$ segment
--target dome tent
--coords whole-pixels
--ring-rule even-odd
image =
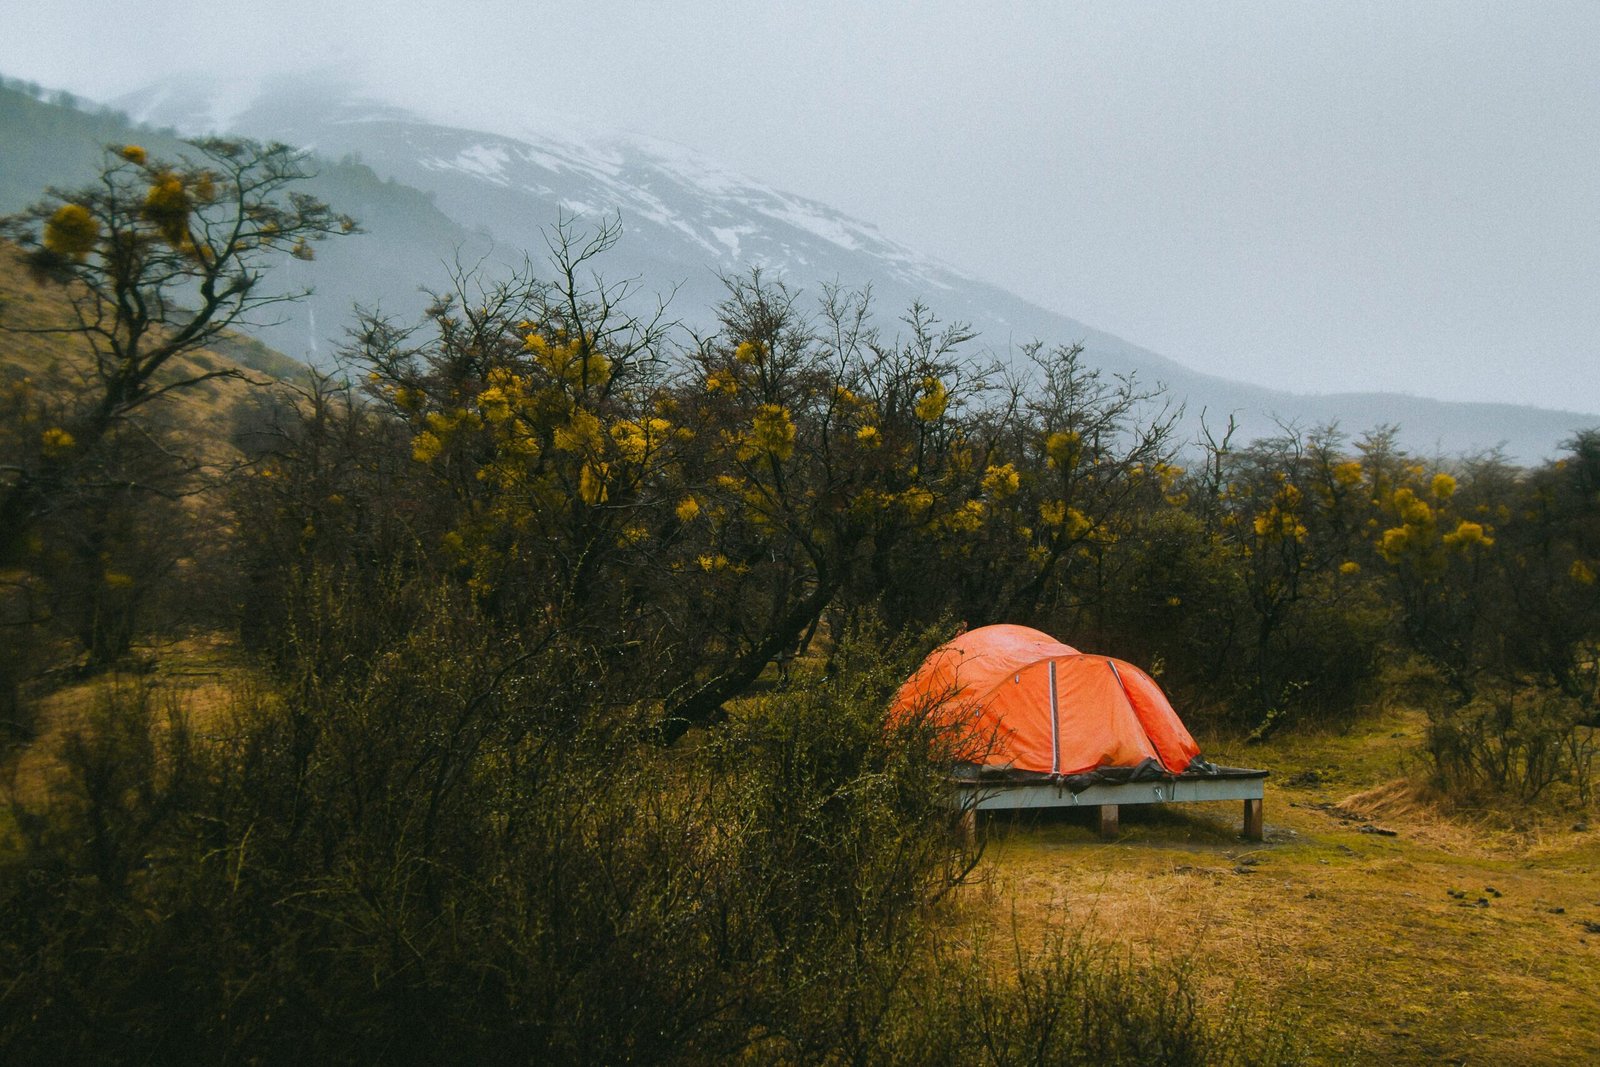
[[[972,769],[986,775],[1123,780],[1214,772],[1200,757],[1199,749],[1156,683],[1138,667],[1110,657],[1085,654],[1036,630],[1016,625],[992,625],[970,631],[937,648],[900,689],[893,706],[896,717],[926,712],[938,723],[969,725],[964,737]]]

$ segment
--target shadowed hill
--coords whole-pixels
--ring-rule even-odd
[[[26,379],[33,385],[41,402],[51,408],[85,391],[93,377],[93,355],[84,338],[73,333],[35,332],[73,325],[72,312],[60,285],[35,278],[13,245],[0,243],[0,385]],[[160,400],[164,423],[214,463],[234,458],[229,441],[234,427],[236,406],[268,382],[301,380],[307,372],[306,366],[243,334],[226,334],[217,345],[175,357],[159,374],[156,385],[217,372],[232,372],[168,394]]]

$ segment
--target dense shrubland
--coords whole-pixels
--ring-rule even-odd
[[[1194,726],[1266,733],[1341,721],[1399,688],[1429,709],[1432,769],[1448,792],[1591,800],[1600,612],[1600,432],[1579,433],[1562,459],[1520,470],[1493,455],[1427,462],[1398,450],[1391,430],[1296,429],[1246,444],[1215,424],[1194,441],[1161,391],[1094,371],[1074,347],[1031,346],[997,367],[964,328],[917,306],[885,325],[865,293],[825,289],[819,302],[757,272],[730,279],[717,332],[688,337],[594,274],[615,231],[556,233],[552,279],[456,277],[417,324],[366,316],[343,352],[346,374],[259,389],[237,409],[226,462],[182,430],[181,398],[214,374],[176,362],[260,300],[258,255],[351,225],[283,189],[298,176],[292,154],[218,142],[181,167],[120,151],[104,195],[62,193],[8,226],[37,273],[77,302],[75,321],[6,325],[94,341],[76,391],[13,373],[0,400],[4,656],[0,694],[13,742],[33,739],[35,697],[62,671],[124,667],[141,632],[226,628],[261,661],[263,682],[202,726],[124,682],[60,743],[60,782],[43,797],[15,790],[0,909],[0,1045],[31,1055],[219,1058],[717,1060],[1213,1062],[1222,1047],[1181,984],[1066,948],[991,975],[984,952],[955,943],[937,904],[974,861],[946,812],[937,766],[948,739],[923,724],[885,730],[884,699],[921,653],[956,626],[1018,621],[1149,665]],[[1238,1032],[1225,1047],[1246,1062],[1275,1054]],[[141,291],[161,298],[123,309],[114,297]]]

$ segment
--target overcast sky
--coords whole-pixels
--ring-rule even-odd
[[[104,100],[181,69],[252,76],[299,65],[344,70],[401,105],[491,117],[550,110],[685,143],[771,184],[828,202],[963,270],[1203,370],[1296,390],[1388,389],[1455,399],[1512,400],[1600,413],[1600,3],[1110,3],[848,2],[494,2],[346,4],[331,0],[45,2],[0,4],[0,72]]]

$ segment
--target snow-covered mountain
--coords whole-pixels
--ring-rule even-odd
[[[352,298],[404,315],[421,306],[416,287],[445,282],[449,260],[543,258],[548,232],[559,218],[619,216],[625,235],[602,268],[610,278],[637,278],[649,292],[676,292],[671,312],[692,326],[706,326],[723,289],[718,275],[758,266],[813,294],[825,283],[873,287],[881,323],[890,323],[915,300],[926,304],[945,321],[965,321],[979,331],[979,342],[1004,360],[1024,341],[1083,342],[1091,362],[1114,374],[1135,373],[1145,385],[1161,384],[1195,416],[1204,408],[1213,424],[1236,412],[1248,436],[1273,433],[1279,420],[1308,427],[1335,421],[1354,433],[1383,424],[1400,424],[1412,449],[1457,453],[1505,444],[1510,454],[1530,460],[1552,453],[1575,429],[1600,422],[1598,417],[1506,405],[1450,403],[1390,394],[1292,395],[1208,375],[973,278],[889,239],[872,226],[826,206],[746,178],[681,146],[636,135],[607,132],[533,115],[494,115],[462,126],[433,121],[366,98],[337,83],[298,80],[259,87],[220,87],[191,80],[160,83],[113,103],[137,120],[189,133],[228,132],[283,141],[313,150],[327,160],[358,160],[383,179],[422,191],[441,218],[431,220],[432,253],[417,256],[417,235],[386,232],[408,222],[383,216],[382,205],[336,204],[360,218],[371,236],[356,242],[333,242],[322,264],[304,268],[320,295],[265,336],[293,355],[325,356],[338,336]],[[403,265],[386,243],[409,241]]]

